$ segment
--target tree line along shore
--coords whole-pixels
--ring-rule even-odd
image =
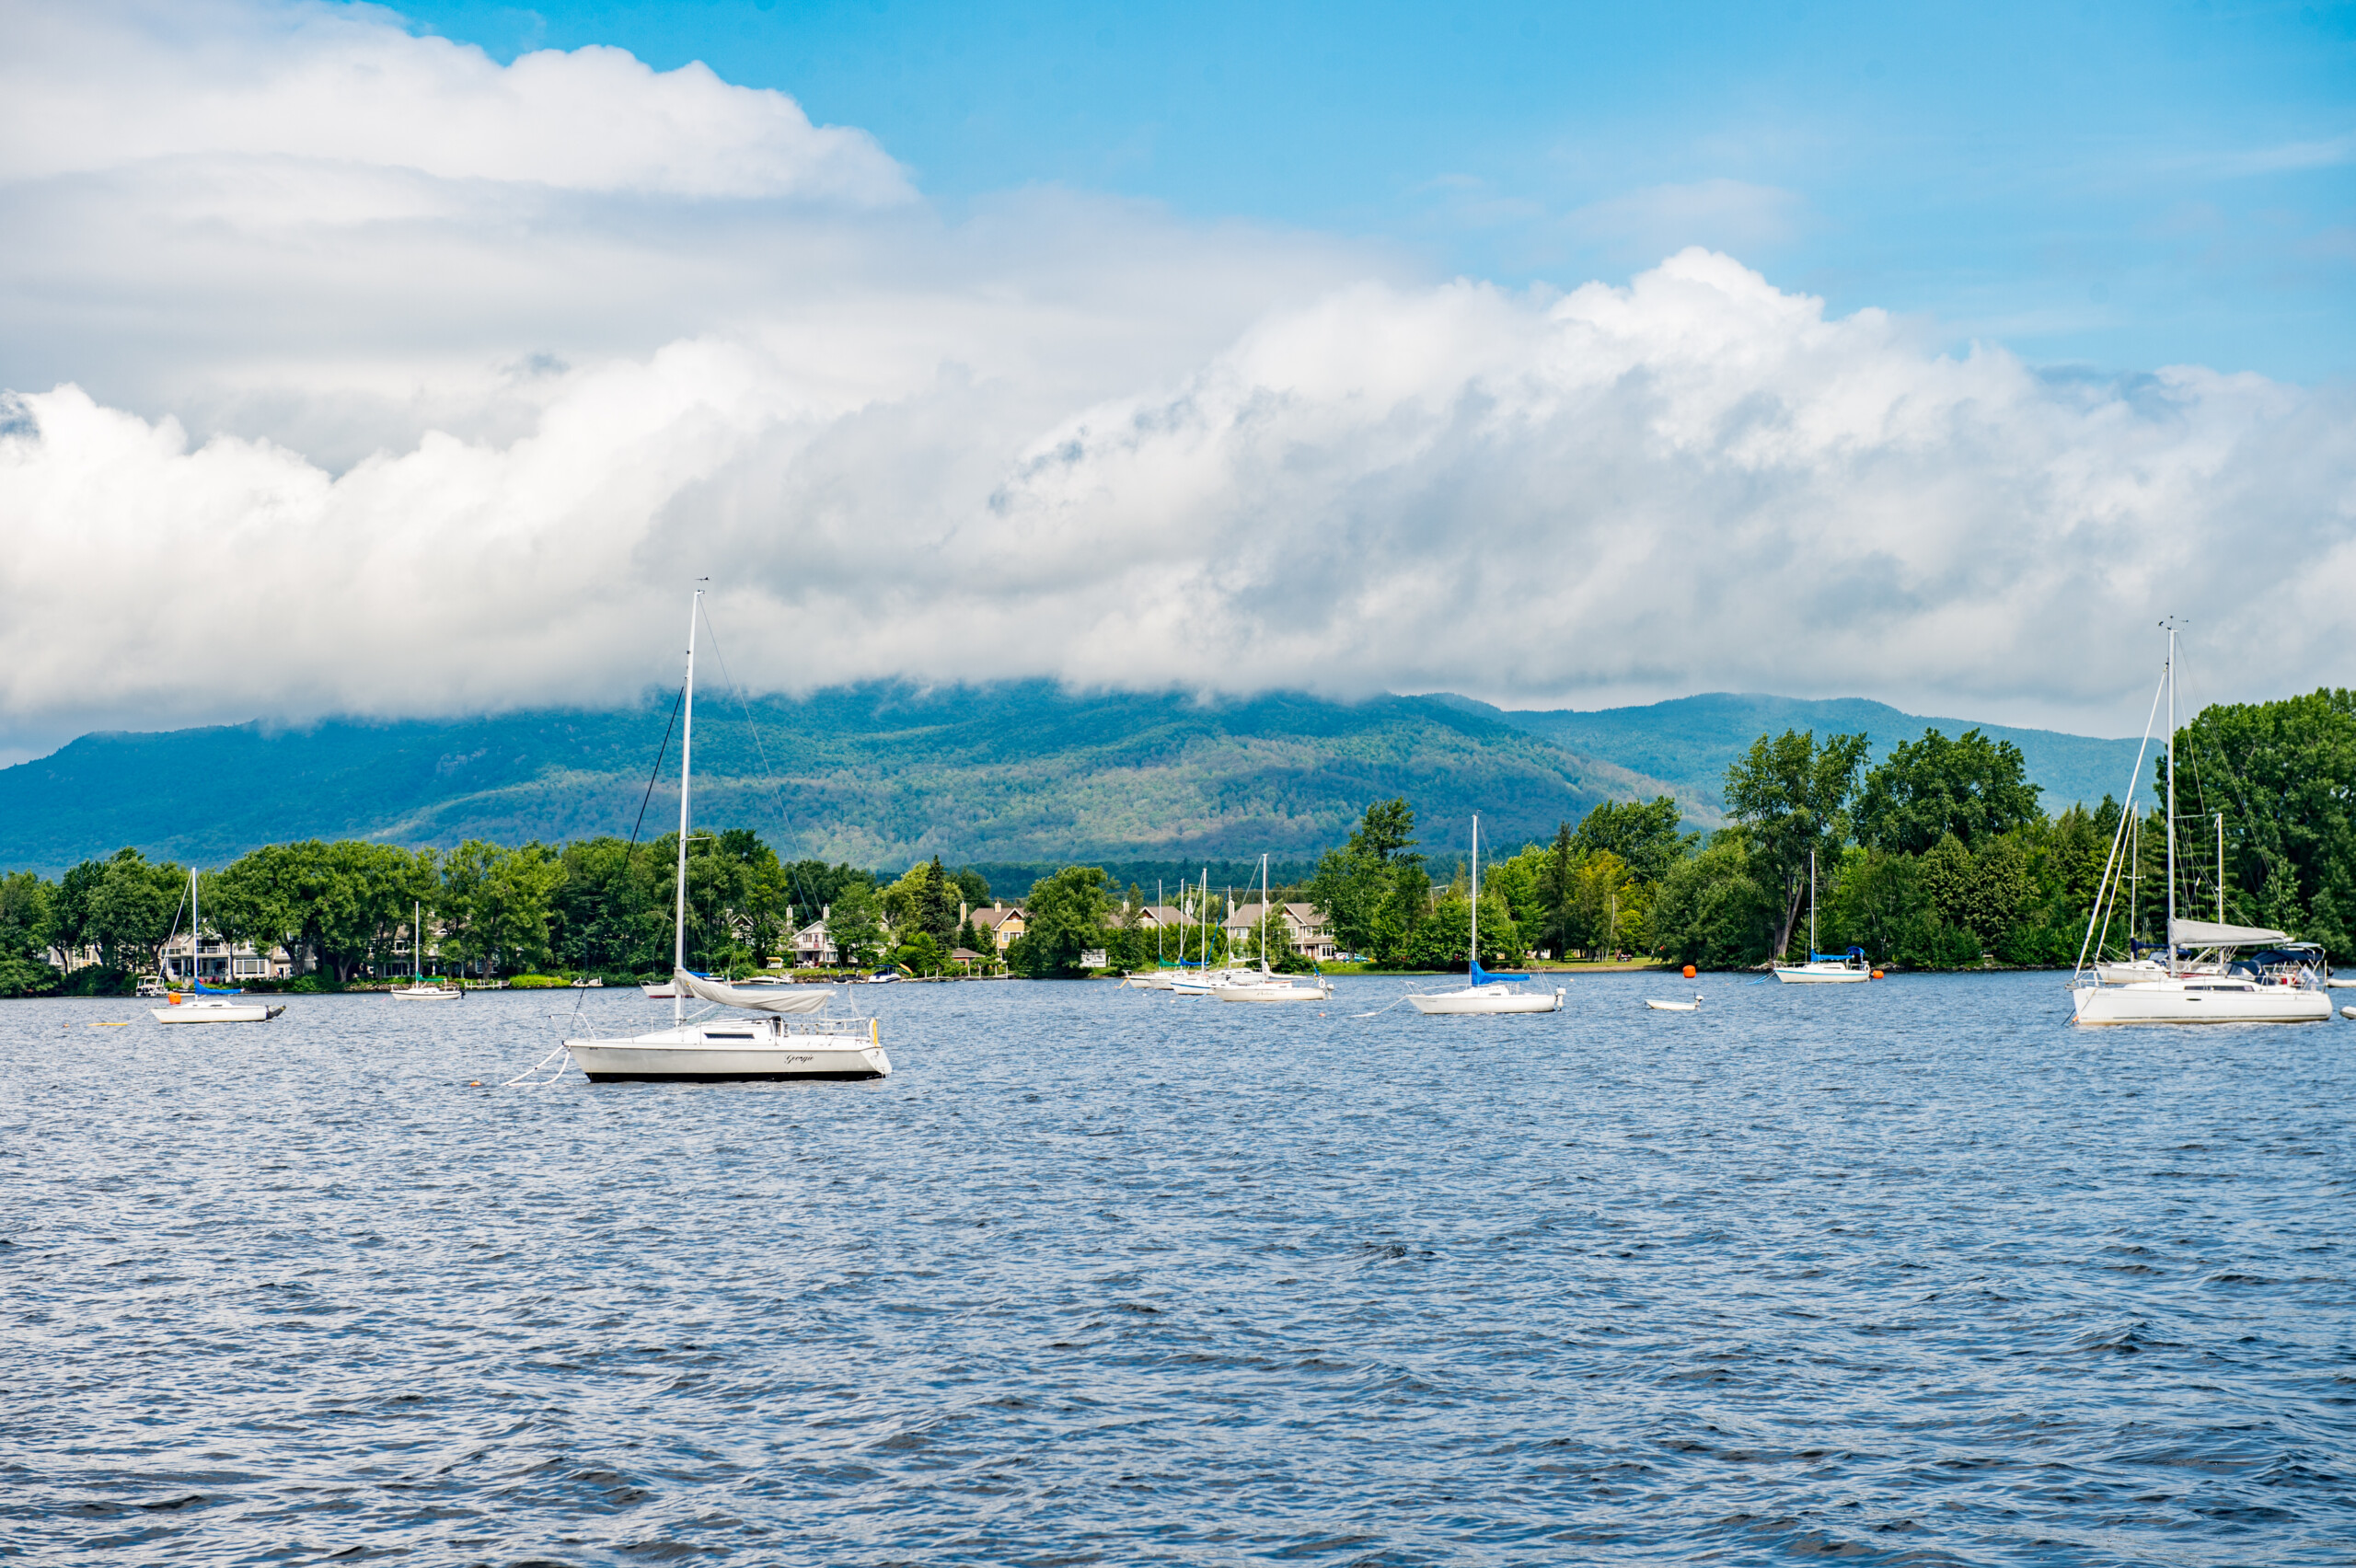
[[[2011,743],[1928,731],[1869,769],[1865,735],[1762,734],[1725,775],[1729,824],[1708,834],[1685,827],[1674,798],[1610,803],[1481,868],[1479,931],[1484,963],[1621,953],[1714,968],[1751,967],[1804,951],[1812,861],[1819,951],[1861,947],[1879,964],[1915,969],[2070,965],[2107,861],[2122,840],[2136,856],[2131,934],[2162,935],[2167,820],[2155,804],[2122,835],[2116,800],[2046,813]],[[892,964],[917,974],[993,969],[1033,977],[1147,967],[1179,956],[1248,957],[1304,970],[1283,901],[1311,904],[1337,946],[1374,967],[1459,968],[1470,953],[1472,890],[1459,824],[1423,823],[1404,798],[1372,803],[1346,841],[1324,852],[1310,882],[1280,892],[1256,927],[1230,931],[1220,889],[1164,910],[1088,865],[1040,878],[1019,899],[1024,930],[1001,951],[981,912],[994,898],[980,874],[928,859],[894,879],[842,864],[783,859],[751,829],[692,836],[687,861],[689,963],[718,974],[790,962],[792,939],[823,916],[828,947],[846,968]],[[428,968],[485,977],[550,971],[626,979],[668,973],[676,836],[637,844],[611,837],[509,847],[474,839],[444,852],[349,839],[266,846],[199,878],[206,940],[290,955],[295,986],[326,987],[408,972],[412,909],[426,908]],[[2207,708],[2177,736],[2178,914],[2278,928],[2339,953],[2356,952],[2356,692],[2327,690],[2278,702]],[[124,849],[48,880],[25,870],[0,876],[0,996],[117,992],[156,970],[163,944],[186,923],[187,869]]]

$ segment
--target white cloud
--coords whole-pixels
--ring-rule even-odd
[[[861,131],[814,127],[785,94],[726,85],[700,63],[658,74],[620,49],[530,52],[502,67],[472,46],[406,33],[391,11],[312,0],[174,0],[120,6],[38,6],[17,2],[3,12],[11,48],[0,52],[0,179],[104,171],[156,160],[284,157],[414,170],[442,179],[527,182],[582,191],[650,190],[701,197],[792,197],[874,206],[913,198],[899,168]]]
[[[1461,690],[1515,702],[1718,689],[1872,695],[1940,711],[2132,729],[2160,613],[2194,617],[2217,698],[2356,680],[2341,585],[2356,562],[2356,421],[2350,396],[2185,368],[2115,383],[2043,377],[1996,348],[1952,358],[1877,311],[1837,319],[1715,252],[1686,250],[1624,286],[1531,293],[1406,279],[1385,259],[1304,236],[1177,225],[1149,209],[1047,191],[1004,199],[953,225],[920,204],[710,193],[692,172],[650,192],[533,174],[538,109],[496,122],[463,176],[425,167],[396,133],[501,69],[358,13],[219,11],[182,76],[171,75],[163,13],[109,12],[106,26],[150,38],[125,86],[75,66],[166,127],[250,81],[259,94],[375,50],[409,70],[358,162],[260,146],[0,182],[0,380],[21,390],[0,412],[0,723],[24,736],[87,726],[606,700],[670,676],[686,580],[710,574],[735,674],[780,686],[898,674],[941,680],[1046,674],[1090,685]],[[658,115],[668,93],[739,90],[604,61],[618,121]],[[664,169],[723,165],[745,145],[737,120],[684,122]]]

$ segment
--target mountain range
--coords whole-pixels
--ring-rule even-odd
[[[699,694],[694,748],[699,827],[753,826],[782,852],[895,870],[933,853],[1011,887],[1054,863],[1104,863],[1123,881],[1176,877],[1216,859],[1230,872],[1266,851],[1280,881],[1342,839],[1369,801],[1403,794],[1421,814],[1426,847],[1444,854],[1474,810],[1500,850],[1545,836],[1601,801],[1676,794],[1697,826],[1723,819],[1718,789],[1726,766],[1761,733],[1790,728],[1870,733],[1877,753],[1932,726],[1957,734],[1966,722],[1911,716],[1876,702],[1715,694],[1643,707],[1585,712],[1507,710],[1445,694],[1338,702],[1294,693],[1210,698],[1178,693],[1077,692],[1030,681],[957,688],[877,682],[789,698]],[[48,872],[128,844],[155,856],[216,866],[263,842],[347,836],[444,847],[478,836],[504,843],[664,831],[676,817],[674,693],[625,707],[402,721],[331,720],[293,728],[265,723],[83,736],[48,756],[0,770],[0,866]],[[2123,789],[2137,744],[1978,725],[2019,745],[2050,808]]]

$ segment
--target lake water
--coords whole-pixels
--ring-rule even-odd
[[[1398,995],[1397,980],[1348,980],[1329,1009],[1242,1008],[1082,984],[866,986],[897,1072],[873,1085],[495,1087],[546,1052],[566,995],[481,995],[451,1006],[298,997],[268,1026],[159,1029],[128,1001],[0,1003],[1,1279],[0,1555],[150,1562],[1047,1563],[1764,1562],[1836,1554],[1865,1562],[2288,1564],[2356,1561],[2356,1140],[2349,1127],[2356,1026],[2073,1032],[2057,975],[1902,979],[1842,989],[1618,975],[1577,979],[1565,1014],[1496,1020],[1352,1016]],[[668,1011],[617,990],[580,1000],[608,1025]],[[1639,999],[1698,990],[1700,1013],[1649,1013]]]

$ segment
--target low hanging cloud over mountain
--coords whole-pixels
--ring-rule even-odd
[[[1033,674],[1156,687],[1467,690],[1506,701],[1596,700],[1717,688],[1876,696],[1923,708],[2133,728],[2165,612],[2193,617],[2212,698],[2356,680],[2344,589],[2356,564],[2356,403],[2345,386],[2305,388],[2185,367],[2106,379],[2038,373],[1994,346],[1943,354],[1920,326],[1869,311],[1839,319],[1719,253],[1682,250],[1624,285],[1526,292],[1419,278],[1400,258],[1313,236],[1180,223],[1135,203],[1032,190],[945,215],[860,132],[812,126],[790,99],[597,50],[496,63],[363,8],[225,4],[52,12],[7,7],[0,77],[0,715],[15,733],[332,711],[414,712],[615,698],[672,676],[687,580],[708,575],[733,675],[773,687],[895,674],[946,681]]]

